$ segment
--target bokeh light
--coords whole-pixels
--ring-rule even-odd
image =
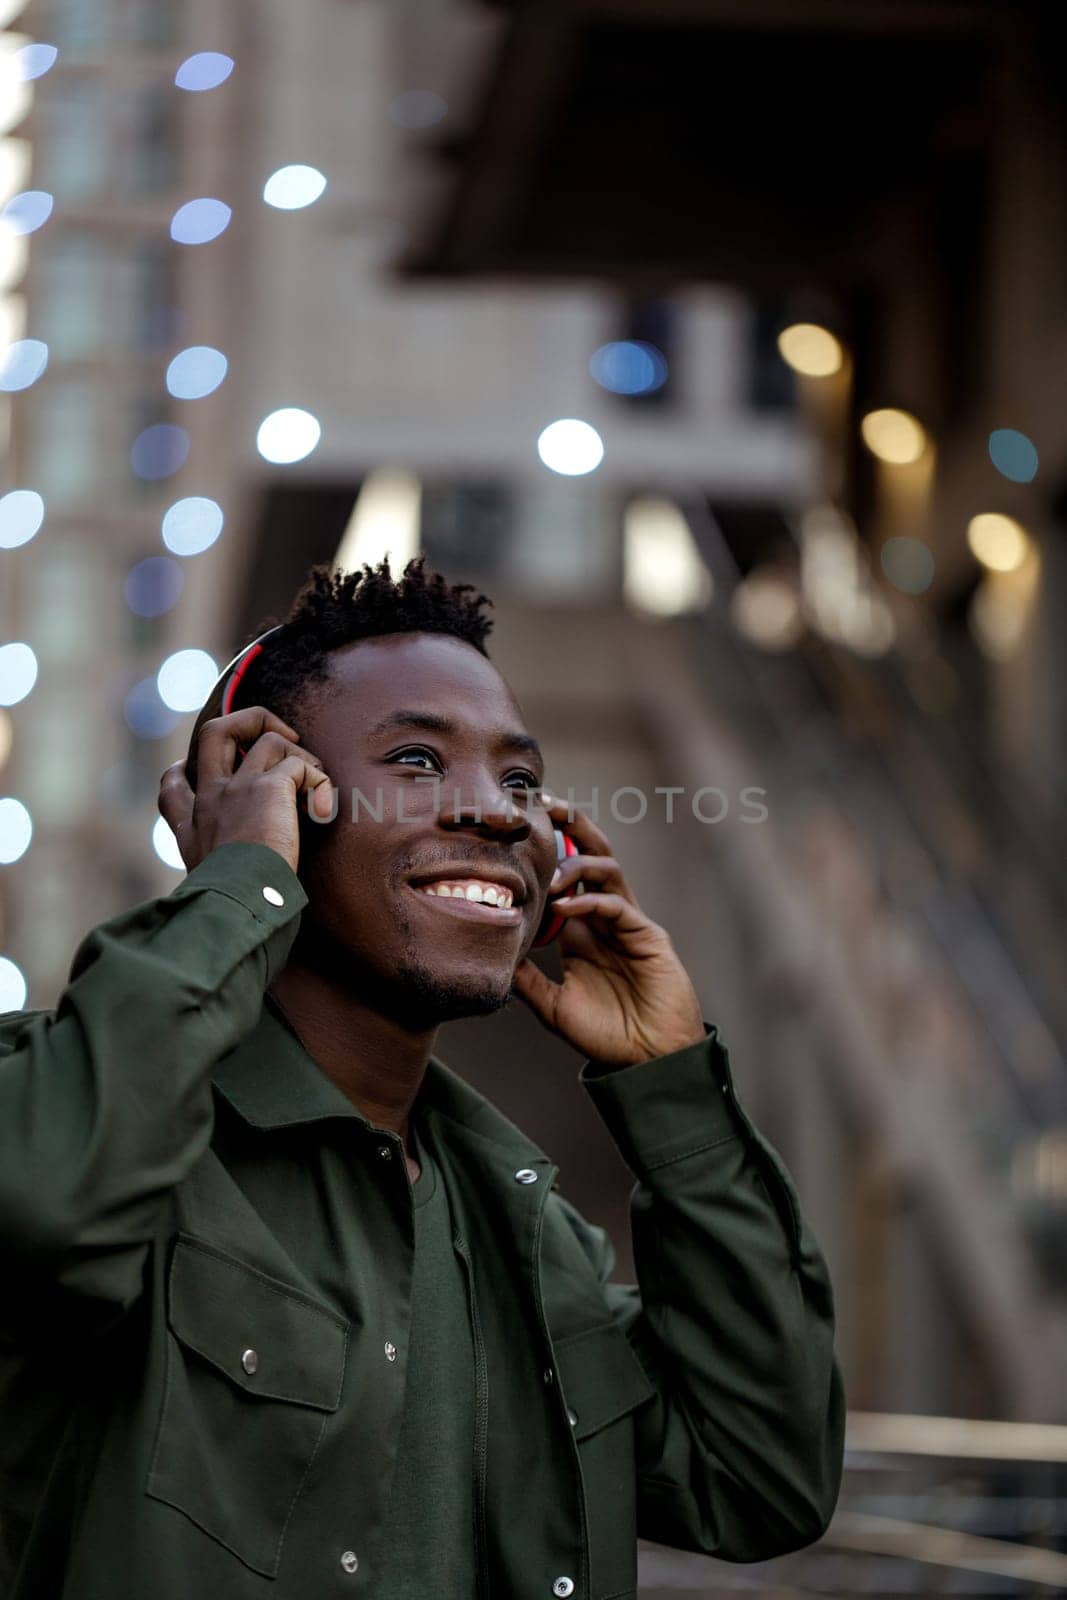
[[[58,51],[54,44],[35,42],[24,46],[15,52],[15,61],[22,80],[27,81],[37,79],[49,71],[58,57]]]
[[[210,197],[201,197],[185,203],[174,213],[170,227],[170,236],[176,242],[188,245],[195,245],[212,241],[224,232],[232,217],[232,209],[220,200]]]
[[[925,431],[916,418],[904,411],[892,408],[885,408],[868,413],[861,421],[861,434],[869,450],[882,461],[895,465],[907,465],[918,461],[925,451],[927,442]]]
[[[300,209],[310,205],[320,198],[328,184],[325,176],[317,169],[311,166],[297,164],[286,166],[274,172],[266,181],[263,191],[263,198],[266,203],[277,209],[291,210]]]
[[[626,602],[636,610],[661,616],[676,615],[705,608],[712,594],[711,576],[699,555],[686,515],[675,501],[655,494],[634,497],[625,507],[623,522],[623,586]]]
[[[785,651],[796,645],[804,634],[805,626],[797,582],[784,573],[771,567],[761,568],[757,567],[743,578],[731,596],[730,610],[732,622],[739,633],[760,648],[769,652]]]
[[[21,1010],[25,1005],[28,991],[25,977],[17,965],[9,958],[0,956],[0,1014]]]
[[[170,394],[176,398],[188,400],[202,398],[214,392],[224,380],[228,369],[227,357],[220,351],[210,346],[193,346],[177,354],[169,364],[166,375],[166,386]]]
[[[6,292],[19,283],[26,270],[29,254],[29,241],[21,232],[0,219],[0,291]]]
[[[13,392],[27,389],[40,378],[47,368],[49,356],[48,344],[35,339],[19,339],[10,344],[0,360],[0,391]]]
[[[184,498],[174,503],[163,516],[161,531],[163,543],[177,556],[190,556],[201,553],[214,544],[223,529],[224,515],[218,504],[210,498],[193,496]]]
[[[1037,449],[1028,437],[1020,431],[1012,429],[997,429],[990,434],[988,442],[989,455],[997,471],[1012,481],[1024,483],[1032,481],[1037,474],[1039,461]]]
[[[234,69],[235,63],[231,57],[221,52],[206,51],[194,54],[182,62],[175,75],[174,81],[177,87],[188,92],[203,92],[219,86],[228,79]]]
[[[32,150],[28,140],[17,137],[0,138],[0,205],[4,205],[24,188],[29,179],[32,163]]]
[[[12,48],[12,39],[6,35],[0,35],[0,134],[7,133],[21,122],[31,107],[33,99],[33,88],[23,77],[18,60],[18,47]]]
[[[28,542],[36,535],[43,523],[45,512],[45,504],[40,494],[32,490],[12,490],[0,499],[0,549],[16,548]]]
[[[33,833],[32,817],[23,802],[11,797],[0,798],[0,864],[5,865],[11,864],[20,859],[29,847]]]
[[[139,434],[131,449],[131,466],[137,476],[148,481],[155,481],[173,475],[184,465],[190,451],[190,438],[186,430],[174,424],[161,423],[149,426]]]
[[[184,575],[180,564],[168,557],[149,557],[137,563],[129,572],[124,583],[124,595],[130,610],[139,616],[154,617],[167,613],[177,602],[184,586]]]
[[[54,208],[54,197],[50,192],[42,190],[25,190],[11,197],[0,211],[0,220],[9,226],[16,233],[29,234],[39,229],[50,217]]]
[[[795,323],[782,330],[777,341],[779,352],[788,365],[801,375],[812,377],[825,377],[834,375],[841,369],[844,357],[841,343],[828,329],[812,323]]]
[[[968,544],[975,557],[982,565],[995,572],[1010,572],[1021,566],[1026,557],[1030,542],[1024,528],[1011,517],[998,513],[983,513],[972,518],[967,529]]]
[[[267,461],[277,464],[290,464],[306,458],[318,445],[321,435],[321,425],[311,413],[299,408],[282,408],[266,416],[258,427],[256,440],[257,450]]]
[[[928,545],[914,537],[897,536],[887,539],[881,548],[880,559],[883,571],[891,583],[903,593],[918,594],[925,592],[933,581],[935,570],[934,556]]]
[[[404,129],[415,130],[431,127],[443,120],[448,114],[448,103],[436,92],[424,89],[413,89],[402,92],[390,102],[389,115],[392,121]]]
[[[187,712],[199,710],[207,698],[218,676],[218,668],[212,657],[202,649],[191,648],[178,651],[167,657],[160,667],[156,679],[159,695],[165,706],[176,712]]]
[[[604,456],[603,442],[597,430],[583,420],[565,417],[550,424],[540,433],[537,442],[538,455],[545,466],[556,473],[567,476],[585,475],[595,470],[600,464]]]
[[[124,720],[132,732],[139,738],[147,740],[161,739],[169,735],[181,721],[181,715],[164,704],[161,698],[155,677],[148,677],[137,683],[124,698]]]
[[[21,642],[11,642],[0,647],[0,706],[9,706],[19,703],[29,695],[37,681],[38,667],[36,655],[28,644]]]
[[[185,866],[180,853],[175,835],[166,819],[161,816],[156,819],[152,829],[151,842],[156,855],[166,866],[179,871],[185,871]]]
[[[661,351],[647,342],[626,340],[607,343],[595,351],[589,362],[589,370],[595,381],[610,392],[630,396],[655,392],[663,386],[668,376],[668,364]]]

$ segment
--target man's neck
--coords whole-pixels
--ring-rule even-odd
[[[410,1160],[409,1129],[411,1109],[419,1092],[436,1036],[436,1027],[413,1033],[368,1006],[364,1001],[307,967],[291,963],[272,982],[269,992],[318,1066],[373,1125],[399,1133]]]

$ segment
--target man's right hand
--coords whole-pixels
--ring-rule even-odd
[[[190,871],[215,849],[228,842],[255,842],[274,848],[295,872],[299,854],[298,799],[307,792],[312,816],[319,821],[330,820],[333,808],[332,786],[318,758],[299,745],[297,732],[266,708],[253,706],[207,721],[200,732],[197,749],[198,779],[195,796],[186,778],[184,759],[169,766],[162,776],[157,807],[174,832],[183,861]],[[235,770],[238,743],[249,751]]]

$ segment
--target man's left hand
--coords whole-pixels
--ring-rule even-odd
[[[632,1064],[662,1056],[701,1041],[706,1036],[699,1001],[667,933],[640,909],[603,832],[580,811],[571,815],[566,801],[544,797],[545,809],[556,827],[565,825],[581,852],[561,863],[550,889],[554,895],[581,881],[584,892],[552,903],[566,920],[558,938],[564,973],[561,984],[549,979],[528,957],[519,964],[514,975],[514,989],[545,1025],[594,1062],[616,1065]]]

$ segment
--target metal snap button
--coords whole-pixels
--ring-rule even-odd
[[[264,886],[262,889],[263,898],[272,905],[279,907],[284,906],[284,897],[277,889],[271,886]]]
[[[351,1550],[345,1550],[340,1557],[340,1563],[344,1571],[349,1574],[356,1573],[358,1566],[358,1558],[355,1552]]]
[[[391,1342],[386,1341],[384,1349],[387,1359],[391,1362],[395,1361],[397,1356],[397,1347]]]
[[[546,1385],[553,1383],[553,1373],[552,1369],[546,1369],[543,1374],[543,1380]]]
[[[538,1181],[538,1173],[532,1169],[526,1168],[517,1171],[514,1175],[516,1181],[526,1185],[534,1183]]]
[[[250,1375],[254,1375],[258,1367],[258,1356],[256,1351],[251,1348],[247,1348],[243,1353],[241,1357],[241,1364],[245,1372]]]
[[[574,1411],[568,1408],[567,1414],[569,1422],[572,1427],[576,1426],[578,1421],[578,1416]]]
[[[560,1576],[553,1582],[553,1595],[560,1597],[568,1597],[574,1592],[574,1582],[567,1576]]]
[[[378,1154],[384,1159],[391,1159],[392,1153],[390,1146],[383,1144],[378,1147]]]

